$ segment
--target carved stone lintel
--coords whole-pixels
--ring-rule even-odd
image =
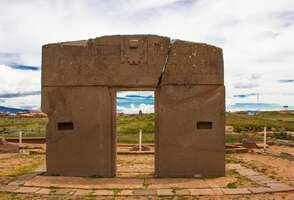
[[[136,65],[149,62],[148,61],[148,40],[145,38],[134,38],[130,39],[126,38],[122,38],[121,41],[121,63],[125,63],[127,62],[131,65]]]

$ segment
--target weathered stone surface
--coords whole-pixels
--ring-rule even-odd
[[[75,189],[74,195],[79,196],[85,196],[90,195],[94,192],[91,190],[77,189]]]
[[[255,194],[262,193],[273,192],[273,190],[271,188],[267,187],[251,187],[249,188],[248,188],[251,192]]]
[[[174,191],[173,193],[171,189],[158,189],[157,192],[158,195],[161,196],[169,196],[174,195]]]
[[[197,195],[197,196],[200,195],[215,195],[212,189],[208,188],[206,189],[189,189],[191,195],[194,195],[192,196]]]
[[[102,176],[107,177],[114,176],[115,172],[115,157],[114,146],[112,146],[115,141],[112,134],[112,98],[108,87],[43,87],[43,96],[42,109],[49,115],[49,121],[47,127],[47,134],[46,138],[47,148],[47,170],[48,174],[70,176]],[[72,127],[58,127],[60,123],[72,123]]]
[[[225,172],[225,165],[224,158],[225,154],[224,147],[224,86],[210,85],[202,86],[198,85],[192,86],[176,86],[161,86],[156,93],[156,123],[158,124],[156,138],[156,146],[157,150],[155,155],[156,163],[156,175],[160,177],[195,177],[222,176]],[[203,123],[208,123],[209,127],[197,127],[197,123]]]
[[[229,183],[236,182],[237,180],[237,178],[230,176],[226,176],[222,177],[214,178],[205,179],[205,183],[211,188],[217,188],[226,187]]]
[[[51,190],[48,188],[42,188],[39,190],[35,192],[38,194],[40,194],[47,195],[51,193]]]
[[[134,195],[134,191],[132,190],[123,190],[119,192],[115,195],[122,196],[130,196]]]
[[[246,188],[231,188],[233,189],[229,188],[222,188],[223,193],[226,195],[235,195],[246,194],[250,194],[251,192]]]
[[[138,189],[142,188],[144,181],[144,179],[127,178],[111,178],[113,179],[105,178],[97,178],[79,177],[75,177],[53,176],[38,176],[29,181],[28,181],[24,184],[25,186],[38,187],[42,187],[65,188],[73,188],[86,189],[90,190],[93,189],[108,189],[110,190],[114,188],[125,189]]]
[[[234,163],[230,163],[226,164],[226,169],[231,170],[242,169],[246,168],[244,167],[243,166],[239,164],[234,164],[236,163],[232,164]]]
[[[240,175],[248,177],[250,176],[254,176],[261,175],[259,173],[251,169],[246,168],[244,169],[238,169],[236,170]]]
[[[290,191],[294,191],[294,188],[290,186],[287,186],[289,185],[282,183],[277,182],[273,183],[267,183],[267,187],[268,185],[271,189],[272,190],[276,192]]]
[[[0,145],[5,145],[9,143],[4,139],[6,138],[0,138]]]
[[[223,192],[221,188],[212,188],[214,195],[221,196],[219,195],[223,195]]]
[[[19,193],[33,193],[38,191],[39,190],[41,189],[37,187],[20,187],[14,192]]]
[[[184,196],[189,196],[190,195],[190,191],[187,189],[178,189],[175,191],[175,195]]]
[[[169,84],[182,85],[207,84],[205,85],[216,84],[221,85],[224,83],[223,66],[223,58],[221,49],[213,46],[202,43],[196,43],[178,40],[171,44],[168,62],[165,70],[162,82],[163,85]]]
[[[244,139],[242,142],[242,146],[249,149],[255,148],[259,148],[258,147],[255,141],[252,141]]]
[[[12,186],[18,186],[23,185],[25,181],[17,180],[11,182],[7,185]]]
[[[156,146],[155,150],[156,164],[156,175],[162,177],[194,177],[219,176],[224,175],[224,107],[223,64],[222,49],[210,45],[177,40],[171,43],[169,38],[153,35],[118,35],[99,37],[95,39],[44,45],[42,53],[42,111],[48,114],[49,120],[47,131],[47,172],[52,175],[114,177],[116,172],[115,145],[116,141],[115,116],[116,91],[123,89],[150,89],[155,90],[156,96]]]
[[[0,186],[0,192],[14,192],[20,187],[12,185],[7,185],[5,186]]]
[[[71,45],[71,42],[67,43],[49,44],[43,46],[43,60],[42,64],[43,86],[54,86],[67,85],[75,86],[88,85],[117,86],[128,87],[132,86],[137,87],[156,87],[164,65],[169,47],[170,39],[166,37],[162,37],[154,35],[136,35],[122,36],[119,35],[115,36],[104,36],[88,40],[87,43],[82,42],[83,45]]]
[[[18,153],[19,151],[19,146],[15,144],[8,143],[5,139],[6,138],[0,138],[0,153]]]
[[[70,195],[74,194],[75,191],[72,189],[64,189],[60,188],[62,189],[56,189],[56,192],[55,190],[54,194],[61,195],[69,194]]]
[[[268,176],[261,175],[257,175],[253,176],[251,175],[246,177],[253,181],[261,184],[264,184],[276,182],[276,180],[266,177]]]
[[[184,178],[178,178],[174,179],[168,178],[164,178],[156,179],[158,178],[154,178],[152,179],[147,179],[146,178],[145,183],[149,184],[148,188],[150,189],[154,189],[173,188],[179,188],[177,189],[186,188],[206,188],[210,186],[202,179]]]
[[[114,195],[113,191],[109,190],[94,190],[92,194],[92,195],[103,196],[109,196]]]
[[[134,190],[133,193],[134,195],[143,196],[150,196],[157,195],[157,191],[153,189],[140,189],[138,190]]]

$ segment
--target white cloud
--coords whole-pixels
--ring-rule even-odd
[[[143,33],[156,34],[192,41],[209,43],[222,47],[224,52],[225,70],[225,82],[227,90],[227,104],[235,103],[240,100],[234,98],[234,94],[247,93],[262,93],[262,101],[271,103],[294,104],[293,96],[283,94],[293,92],[293,84],[281,85],[277,80],[294,78],[294,48],[293,44],[294,26],[294,0],[258,0],[254,1],[234,0],[167,0],[159,1],[151,0],[147,1],[140,0],[110,1],[94,0],[55,0],[47,1],[29,0],[25,1],[19,0],[1,0],[0,13],[0,55],[18,55],[11,60],[21,64],[41,66],[41,46],[45,43],[93,38],[102,35]],[[6,76],[2,75],[0,70],[0,91],[13,91],[19,89],[27,89],[37,87],[40,81],[34,78],[18,84],[14,83],[16,72],[11,72]],[[249,88],[234,88],[235,84],[257,86]],[[260,77],[251,79],[252,74],[259,74]],[[23,72],[24,76],[28,76],[28,72]],[[240,80],[240,73],[245,76]],[[252,100],[246,99],[244,101],[250,102]],[[1,58],[6,62],[7,58]]]
[[[40,110],[40,107],[41,99],[40,95],[29,95],[31,96],[18,97],[14,98],[4,99],[4,103],[0,103],[1,106],[1,104],[6,107],[17,108],[27,109],[32,110]]]
[[[0,93],[18,93],[34,91],[40,91],[41,87],[40,76],[41,78],[41,72],[39,71],[35,71],[27,70],[27,71],[15,69],[10,67],[6,65],[0,65]]]
[[[23,93],[28,93],[34,91],[41,91],[41,85],[40,78],[41,76],[40,71],[22,70],[18,70],[10,67],[6,65],[0,65],[0,94]],[[14,98],[5,98],[1,99],[0,104],[2,106],[14,107],[21,108],[40,108],[40,95],[31,95],[27,96]]]
[[[154,105],[145,104],[141,104],[137,106],[133,105],[135,104],[130,104],[130,107],[118,106],[117,107],[117,112],[122,112],[126,114],[138,114],[140,110],[144,113],[154,113]]]

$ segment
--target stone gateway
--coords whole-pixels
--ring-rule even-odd
[[[176,40],[155,35],[116,35],[100,37],[93,39],[44,45],[42,49],[42,111],[48,114],[49,119],[46,139],[47,149],[46,161],[48,174],[67,176],[82,176],[115,177],[116,171],[116,92],[122,90],[155,90],[155,177],[198,177],[221,176],[225,174],[225,148],[224,141],[225,119],[225,97],[223,60],[222,49],[202,43],[198,43]]]

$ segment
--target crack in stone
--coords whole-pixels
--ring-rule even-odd
[[[158,82],[156,86],[157,89],[160,85],[163,77],[163,75],[164,73],[170,57],[170,54],[171,48],[174,42],[174,40],[172,40],[169,45],[166,57],[165,62],[163,66],[162,71],[159,78],[158,77]]]

